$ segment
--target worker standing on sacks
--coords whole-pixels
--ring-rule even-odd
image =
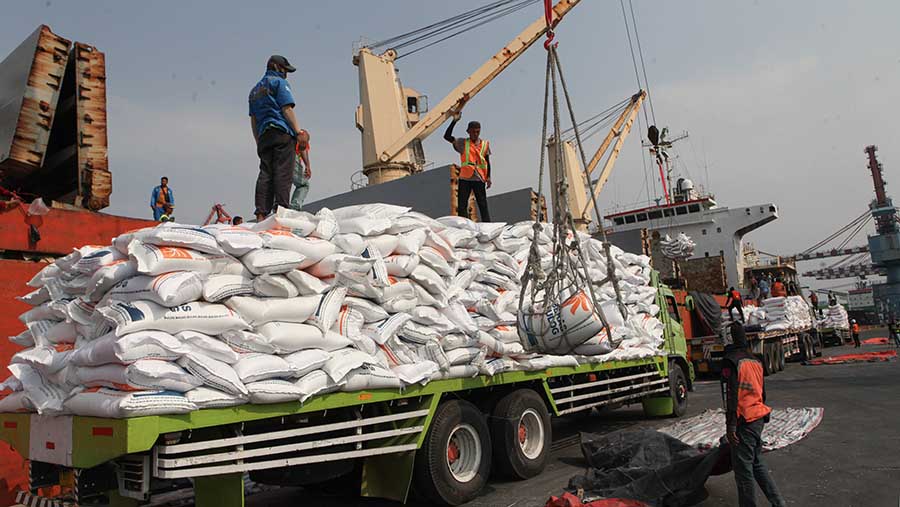
[[[257,151],[260,161],[260,169],[255,192],[256,220],[262,220],[273,211],[274,207],[289,207],[298,139],[298,134],[301,130],[294,112],[295,102],[290,86],[286,80],[287,74],[296,71],[284,56],[274,55],[269,58],[265,75],[253,88],[249,95],[249,112],[252,130],[257,146]],[[306,147],[300,146],[301,151]]]
[[[455,138],[452,134],[454,127],[461,117],[459,112],[453,114],[453,118],[444,135],[444,139],[452,144],[455,151],[460,154],[461,159],[457,195],[457,215],[469,218],[468,211],[468,202],[470,193],[474,193],[479,212],[481,222],[491,222],[487,201],[486,190],[491,187],[491,176],[490,147],[488,141],[480,138],[481,124],[476,121],[469,121],[467,128],[468,138]]]
[[[749,350],[745,332],[741,323],[731,323],[730,328],[732,343],[726,347],[722,370],[721,384],[723,397],[726,407],[726,435],[731,447],[732,461],[739,500],[738,505],[742,507],[755,507],[755,487],[757,483],[772,506],[781,507],[785,502],[762,460],[762,431],[772,409],[764,404],[766,399],[762,364]]]

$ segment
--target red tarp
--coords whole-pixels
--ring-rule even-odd
[[[890,361],[897,357],[897,351],[889,350],[891,351],[885,351],[861,353],[847,354],[835,356],[818,358],[804,362],[804,365],[848,364],[850,363]]]
[[[888,344],[888,338],[884,337],[878,337],[874,338],[870,338],[865,340],[862,340],[861,344],[872,345],[884,345]]]
[[[617,498],[597,500],[588,503],[584,503],[576,496],[567,492],[561,497],[552,496],[545,505],[545,507],[648,507],[648,504],[638,501],[626,499],[615,499]]]

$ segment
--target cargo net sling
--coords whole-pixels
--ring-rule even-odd
[[[533,237],[525,270],[521,279],[522,288],[519,299],[518,322],[526,350],[554,354],[568,354],[589,341],[597,345],[597,352],[610,352],[619,346],[620,340],[613,335],[612,327],[624,325],[629,316],[616,275],[616,264],[601,225],[600,230],[604,240],[598,248],[588,235],[577,230],[568,199],[568,184],[561,163],[553,164],[550,177],[553,202],[553,218],[549,239],[545,231],[545,225],[536,220],[533,225]],[[538,188],[538,199],[542,198],[544,173],[548,145],[554,147],[549,155],[557,161],[563,160],[562,143],[546,143],[549,117],[548,108],[552,107],[552,139],[561,139],[558,85],[563,91],[583,168],[588,166],[555,44],[551,44],[553,31],[548,31],[547,57]],[[598,224],[602,223],[594,192],[590,192]],[[589,175],[585,170],[584,179],[589,182]],[[587,248],[600,251],[585,252]]]

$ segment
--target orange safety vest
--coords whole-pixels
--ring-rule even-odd
[[[857,334],[859,334],[859,330],[860,330],[858,323],[854,323],[852,326],[852,333]]]
[[[763,369],[761,363],[753,358],[745,358],[738,361],[737,370],[738,389],[737,410],[737,416],[748,423],[763,418],[771,412],[771,408],[763,403]]]
[[[741,297],[740,293],[736,290],[735,290],[731,292],[731,298],[736,302],[741,301]]]
[[[779,282],[775,282],[772,287],[771,292],[772,297],[783,297],[787,295],[785,287],[783,283]]]
[[[460,179],[471,179],[475,176],[482,181],[487,181],[487,163],[485,155],[488,150],[488,141],[482,139],[479,144],[472,143],[470,139],[466,139],[463,153],[460,154],[461,158],[460,175]]]

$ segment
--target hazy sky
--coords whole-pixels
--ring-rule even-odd
[[[772,202],[780,207],[780,219],[745,238],[766,251],[788,254],[807,248],[863,212],[873,195],[862,149],[876,143],[889,183],[900,170],[898,131],[892,124],[900,99],[900,3],[885,1],[634,1],[657,123],[691,135],[677,146],[677,171],[712,189],[721,204],[735,207]],[[361,168],[359,138],[353,119],[358,100],[356,67],[351,62],[353,43],[363,37],[378,41],[480,5],[487,0],[430,1],[238,2],[171,2],[6,0],[0,22],[0,55],[6,54],[43,22],[61,36],[97,46],[107,55],[111,168],[114,188],[110,213],[150,217],[149,194],[161,175],[170,176],[180,221],[202,221],[212,204],[221,201],[232,214],[250,215],[258,163],[247,117],[247,94],[271,53],[285,54],[300,70],[290,77],[297,98],[300,123],[312,133],[313,176],[310,201],[349,190],[350,176]],[[545,52],[538,44],[468,104],[463,119],[479,119],[493,150],[494,193],[536,184]],[[579,117],[586,118],[637,91],[619,1],[584,0],[558,28],[559,47]],[[428,95],[432,105],[542,12],[537,5],[398,62],[403,83]],[[647,187],[635,128],[601,197],[603,209],[642,201],[660,191]],[[437,132],[425,144],[427,158],[439,166],[457,159]],[[597,137],[587,147],[596,150]]]

